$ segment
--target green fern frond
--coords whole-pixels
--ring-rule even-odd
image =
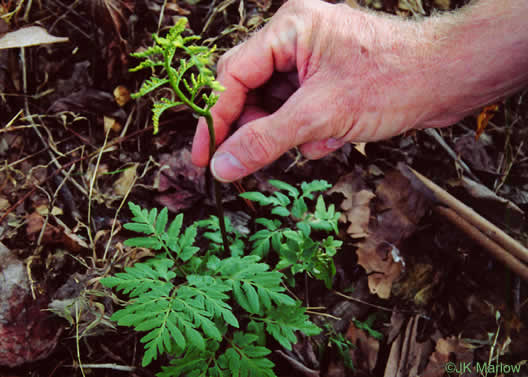
[[[161,55],[163,54],[163,50],[161,46],[155,45],[154,45],[142,51],[134,53],[131,53],[131,56],[137,58],[147,58],[153,56]],[[135,68],[132,69],[136,70]]]
[[[145,81],[138,92],[131,94],[131,97],[134,99],[138,98],[147,94],[168,83],[170,81],[166,78],[151,77],[150,79]]]
[[[259,313],[261,308],[270,309],[273,303],[276,305],[294,305],[295,301],[290,297],[283,293],[286,289],[281,285],[282,275],[279,271],[269,271],[269,265],[258,262],[259,257],[253,255],[242,257],[232,257],[219,261],[215,271],[231,288],[238,304],[245,310],[250,313]]]
[[[171,108],[176,106],[183,105],[183,102],[179,101],[171,101],[167,98],[163,98],[158,102],[154,103],[153,108],[153,128],[154,126],[153,134],[157,134],[159,130],[159,123],[161,115],[167,110]]]
[[[258,337],[253,334],[249,334],[238,331],[234,333],[232,341],[230,342],[232,347],[228,348],[225,353],[218,358],[218,364],[227,372],[224,376],[241,377],[277,377],[273,371],[274,363],[265,357],[272,352],[268,349],[262,346],[254,345]]]
[[[265,324],[266,331],[286,349],[291,350],[293,345],[297,340],[295,333],[296,331],[300,331],[308,335],[318,335],[322,330],[311,322],[305,312],[306,308],[302,307],[298,304],[290,306],[280,306],[267,312],[265,317],[257,318],[253,316],[253,320],[260,321]]]
[[[124,273],[118,273],[113,276],[101,279],[101,283],[106,287],[115,288],[132,297],[138,297],[146,293],[154,291],[159,292],[159,291],[168,292],[173,288],[171,281],[176,275],[171,269],[175,263],[169,259],[152,259],[150,263],[136,263],[134,266],[126,268]]]

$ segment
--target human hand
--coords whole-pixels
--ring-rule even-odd
[[[218,62],[218,80],[226,89],[212,109],[218,148],[211,163],[211,170],[218,180],[226,182],[237,180],[265,166],[293,147],[298,146],[305,157],[312,159],[320,158],[350,141],[365,142],[388,138],[415,127],[427,124],[446,125],[454,120],[440,111],[434,89],[435,72],[431,68],[430,39],[418,22],[404,21],[393,17],[377,16],[342,4],[333,5],[316,0],[290,0],[280,8],[267,25],[247,41],[226,53]],[[268,82],[275,72],[292,72],[298,78],[298,89],[294,79],[283,81],[277,91],[291,94],[278,110],[269,113],[256,101],[252,91]],[[193,142],[192,157],[194,163],[200,166],[208,164],[209,138],[205,121],[200,119]],[[231,126],[237,120],[240,127],[226,140]]]

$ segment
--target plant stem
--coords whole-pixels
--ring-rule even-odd
[[[212,116],[209,109],[207,107],[201,108],[185,96],[179,87],[179,79],[175,76],[174,72],[171,68],[171,57],[165,54],[165,67],[168,75],[169,81],[179,98],[193,111],[200,116],[204,116],[206,119],[208,127],[210,141],[209,146],[209,160],[211,160],[216,150],[215,133]],[[214,185],[215,199],[221,232],[223,241],[224,251],[228,252],[230,251],[225,224],[224,213],[222,202],[222,198],[220,182],[213,178],[214,180]]]
[[[225,224],[224,213],[222,201],[222,196],[220,182],[213,177],[214,182],[214,186],[215,198],[220,228],[222,236],[224,249],[225,253],[230,251]],[[207,122],[209,134],[209,160],[211,160],[216,150],[215,133],[212,116],[209,111],[205,116]]]

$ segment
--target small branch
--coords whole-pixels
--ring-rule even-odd
[[[445,217],[463,231],[470,237],[491,253],[496,259],[503,263],[519,276],[526,281],[528,281],[528,267],[495,242],[490,238],[481,232],[475,227],[451,209],[441,206],[435,206],[435,211]]]
[[[437,141],[440,146],[444,148],[444,149],[453,160],[460,165],[463,170],[472,178],[476,181],[480,182],[478,178],[475,176],[467,165],[453,150],[445,141],[437,130],[432,128],[430,128],[423,131]]]
[[[493,224],[480,215],[471,208],[454,197],[430,180],[413,169],[409,168],[412,173],[431,191],[439,202],[452,209],[459,215],[471,224],[477,227],[482,233],[496,242],[517,257],[525,262],[528,262],[528,250],[524,246]]]

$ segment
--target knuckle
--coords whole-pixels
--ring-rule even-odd
[[[273,143],[268,136],[251,128],[246,131],[246,134],[241,145],[242,152],[246,159],[246,163],[251,167],[260,166],[267,163],[272,160],[273,152]]]

